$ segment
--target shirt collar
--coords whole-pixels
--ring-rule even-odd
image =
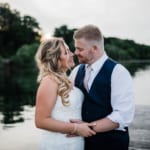
[[[92,70],[96,72],[99,71],[102,66],[108,57],[106,53],[104,51],[104,54],[96,61],[92,64],[91,65]],[[87,64],[86,67],[88,66]]]

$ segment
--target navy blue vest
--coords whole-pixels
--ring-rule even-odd
[[[88,94],[86,90],[84,87],[83,83],[85,72],[85,65],[81,64],[81,65],[79,68],[77,75],[75,79],[75,86],[76,86],[82,90],[85,96],[85,98],[82,107],[82,117],[83,121],[89,122],[97,120],[105,117],[112,112],[111,101],[110,102],[111,96],[111,75],[114,67],[117,63],[114,61],[110,59],[107,59],[99,72],[95,78],[92,85],[90,90]]]

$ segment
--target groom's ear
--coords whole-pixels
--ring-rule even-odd
[[[92,47],[94,51],[97,51],[98,49],[97,45],[93,45]]]

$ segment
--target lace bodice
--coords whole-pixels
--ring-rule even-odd
[[[64,106],[62,103],[61,98],[62,97],[58,96],[56,104],[52,112],[52,117],[59,120],[65,121],[69,121],[69,119],[81,119],[81,108],[83,100],[83,96],[82,92],[77,88],[75,86],[71,92],[70,92],[68,100],[69,100],[70,104],[69,106]]]

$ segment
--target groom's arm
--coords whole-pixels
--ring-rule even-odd
[[[118,128],[119,127],[119,123],[114,122],[112,121],[108,118],[105,118],[101,119],[93,122],[96,123],[96,124],[97,125],[93,126],[93,130],[97,132],[97,133],[100,132],[105,132],[113,130]]]
[[[103,132],[113,130],[115,129],[125,131],[126,129],[132,121],[133,120],[135,108],[133,84],[132,79],[128,71],[122,66],[118,64],[114,69],[112,74],[111,81],[111,103],[112,109],[113,111],[109,114],[105,118],[95,121],[97,123],[95,127],[93,129],[97,132]]]

